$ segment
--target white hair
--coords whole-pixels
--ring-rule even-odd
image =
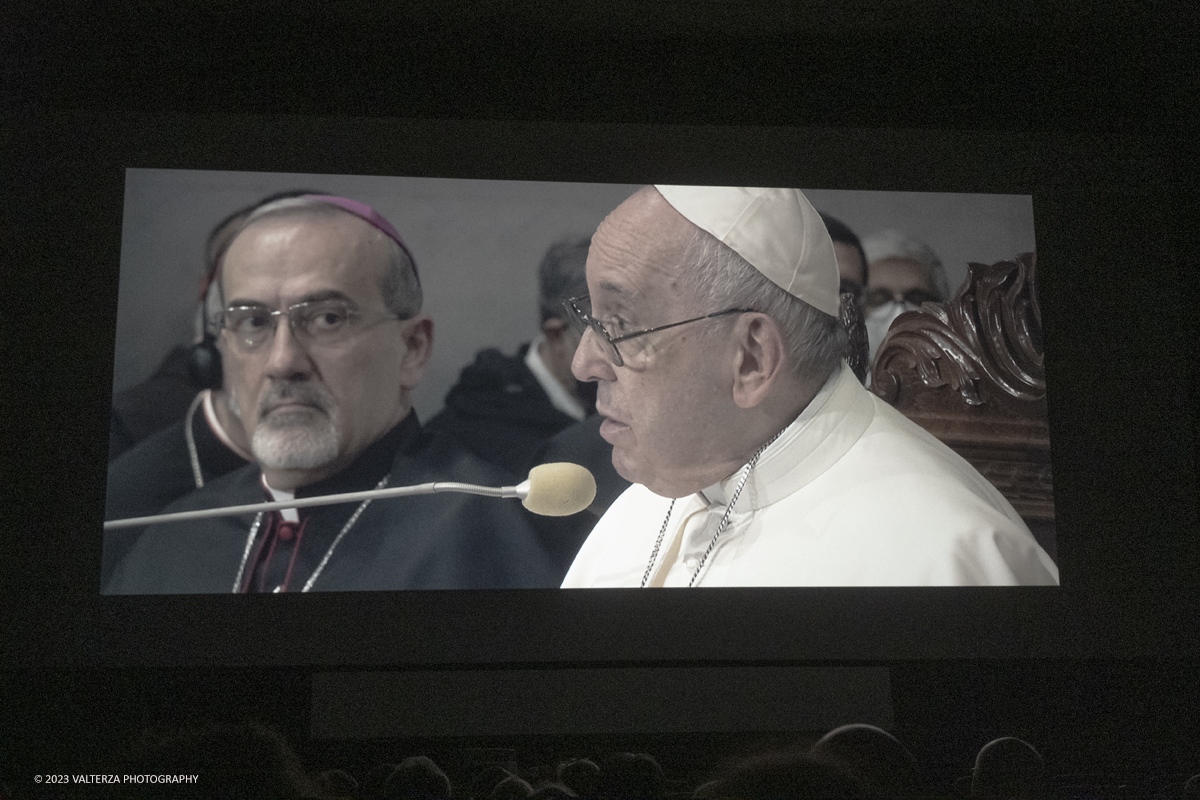
[[[838,318],[827,314],[788,293],[762,274],[736,252],[707,232],[698,229],[685,257],[692,288],[701,309],[719,311],[729,308],[747,308],[766,314],[779,326],[786,346],[789,366],[801,380],[810,385],[822,385],[847,353],[846,333]]]
[[[931,278],[940,300],[944,301],[950,299],[949,281],[942,263],[935,251],[926,243],[895,229],[887,229],[862,238],[861,242],[863,250],[869,263],[888,258],[908,259],[924,265],[930,272]]]

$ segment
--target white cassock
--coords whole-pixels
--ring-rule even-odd
[[[763,454],[750,475],[725,528],[699,574],[695,586],[928,586],[1057,585],[1059,570],[1006,499],[963,458],[861,386],[844,364],[803,412]],[[636,483],[622,494],[601,519],[575,558],[562,587],[640,587],[671,501]],[[711,541],[741,475],[741,470],[715,486],[676,501],[648,585],[687,586]]]

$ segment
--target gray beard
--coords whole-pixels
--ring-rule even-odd
[[[266,406],[267,400],[298,395],[320,408],[311,414],[299,415],[287,413],[260,417],[251,439],[252,452],[261,466],[274,469],[312,469],[324,466],[335,460],[339,454],[339,427],[336,412],[323,392],[308,389],[296,390],[284,384],[281,391],[271,390],[262,404]]]
[[[336,459],[339,451],[338,432],[331,419],[321,425],[293,426],[277,429],[260,426],[256,428],[251,444],[254,456],[261,466],[276,469],[311,469],[324,466]]]

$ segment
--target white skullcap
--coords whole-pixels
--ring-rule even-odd
[[[676,186],[654,186],[672,207],[691,222],[732,249],[775,284],[797,298],[825,313],[837,317],[839,308],[839,275],[832,241],[818,213],[799,190],[770,188]]]

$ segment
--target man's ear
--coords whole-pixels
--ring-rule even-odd
[[[762,313],[745,313],[737,322],[734,330],[736,351],[734,361],[733,400],[741,408],[753,408],[762,403],[769,395],[773,386],[787,369],[787,349],[782,332],[775,320]]]
[[[404,328],[403,334],[406,351],[401,361],[400,370],[401,387],[408,390],[415,389],[420,383],[432,351],[433,339],[433,322],[429,317],[422,315],[403,322]]]

